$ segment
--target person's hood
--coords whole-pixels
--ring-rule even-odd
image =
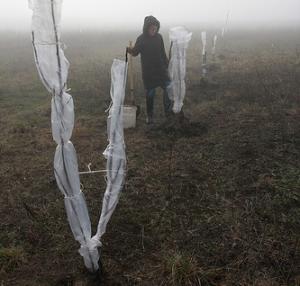
[[[143,33],[144,35],[148,35],[148,31],[150,26],[153,25],[157,26],[158,27],[158,31],[157,32],[159,31],[160,27],[160,22],[153,16],[147,16],[147,18],[146,16],[144,20]]]

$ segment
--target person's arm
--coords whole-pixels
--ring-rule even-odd
[[[133,56],[137,56],[141,53],[142,49],[142,41],[141,37],[138,37],[134,46],[135,47],[127,47],[127,52]]]
[[[163,61],[165,64],[167,68],[169,64],[169,60],[166,54],[164,43],[162,36],[161,37],[161,56],[163,60]]]

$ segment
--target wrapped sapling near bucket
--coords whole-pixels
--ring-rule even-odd
[[[126,61],[114,59],[111,70],[111,91],[110,91],[112,103],[109,111],[108,122],[108,131],[107,129],[109,143],[103,154],[107,160],[106,171],[106,177],[107,185],[102,204],[102,210],[96,234],[93,239],[100,242],[101,238],[106,231],[107,224],[118,203],[120,194],[124,186],[126,170],[126,159],[123,124],[123,113],[127,72],[128,65]]]

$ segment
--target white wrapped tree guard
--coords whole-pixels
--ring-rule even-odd
[[[173,102],[173,112],[178,113],[181,111],[186,91],[185,79],[186,73],[186,52],[189,43],[192,37],[192,33],[187,31],[184,27],[175,27],[169,30],[169,35],[171,43],[171,56],[169,66],[169,74],[171,82],[168,89],[168,93],[170,98]]]
[[[217,37],[217,35],[215,35],[213,39],[212,48],[212,53],[213,57],[215,57],[216,51]]]
[[[202,45],[202,74],[205,76],[207,72],[206,68],[207,60],[207,51],[206,53],[207,40],[206,31],[204,31],[201,33]]]
[[[227,32],[227,29],[229,21],[230,11],[228,11],[226,17],[226,19],[224,27],[222,29],[222,34],[221,32],[222,38],[224,37],[226,32]]]
[[[206,52],[207,39],[206,35],[206,31],[202,31],[204,32],[201,32],[202,48],[202,56],[205,56]]]
[[[75,238],[81,245],[80,252],[83,256],[86,267],[92,271],[98,270],[98,261],[99,257],[97,249],[91,251],[83,251],[88,247],[91,242],[91,226],[88,211],[83,193],[81,191],[76,152],[74,147],[70,140],[72,134],[74,123],[74,109],[72,96],[66,92],[67,87],[66,85],[68,74],[69,63],[65,57],[60,40],[60,28],[62,0],[30,0],[29,7],[33,10],[32,25],[32,42],[37,69],[41,79],[46,88],[52,95],[51,112],[51,118],[53,138],[57,144],[54,160],[54,172],[58,187],[65,197],[65,206],[70,226]]]
[[[225,27],[223,27],[221,33],[222,39],[224,37],[225,33]]]
[[[112,104],[109,111],[108,122],[109,122],[107,131],[109,143],[103,154],[107,160],[107,187],[104,196],[101,215],[96,234],[93,238],[99,241],[106,230],[106,226],[118,202],[120,193],[122,190],[124,185],[126,168],[126,159],[123,124],[123,107],[125,95],[126,82],[128,65],[127,62],[116,59],[113,62],[111,70],[111,96]]]
[[[122,120],[122,107],[124,98],[127,67],[126,63],[114,62],[112,72],[112,90],[113,106],[111,110],[111,120],[110,143],[106,151],[106,155],[108,159],[107,168],[107,189],[104,198],[102,212],[96,237],[91,238],[91,225],[88,211],[84,196],[81,191],[76,152],[74,147],[70,140],[74,124],[74,109],[72,96],[66,92],[69,63],[65,57],[60,40],[60,28],[62,0],[30,0],[29,7],[33,10],[32,25],[32,42],[35,61],[40,78],[48,91],[52,94],[51,112],[52,134],[57,146],[54,159],[54,172],[58,187],[65,197],[65,206],[68,219],[74,237],[81,245],[79,252],[83,257],[85,265],[89,270],[93,272],[98,270],[99,253],[97,247],[101,245],[100,240],[105,231],[107,223],[117,203],[119,193],[123,185],[126,165]]]

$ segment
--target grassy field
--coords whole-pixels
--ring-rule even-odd
[[[145,124],[145,105],[139,60],[135,58],[136,101],[142,107],[136,129],[126,130],[128,169],[125,189],[103,239],[102,258],[104,271],[101,285],[255,285],[259,286],[300,285],[300,42],[298,30],[266,31],[231,31],[224,40],[218,42],[217,58],[214,63],[209,56],[209,72],[206,80],[201,80],[201,52],[200,31],[195,30],[187,61],[187,92],[184,109],[187,120],[182,127],[164,123],[161,93],[157,94],[155,110],[156,125],[150,129]],[[1,194],[0,199],[1,230],[0,235],[0,286],[70,285],[74,286],[99,285],[99,281],[87,273],[68,225],[62,196],[57,188],[53,174],[53,159],[55,147],[50,130],[50,97],[40,82],[35,68],[29,34],[1,34],[0,51],[0,163]],[[116,33],[94,32],[66,33],[62,36],[67,46],[66,55],[70,61],[69,86],[75,102],[76,122],[72,140],[77,150],[80,170],[85,170],[91,161],[95,169],[105,169],[105,160],[102,155],[107,143],[105,109],[109,106],[110,68],[113,57],[124,58],[124,50],[129,40],[135,40],[138,32]],[[81,177],[83,190],[88,202],[94,233],[96,228],[106,180],[100,175]],[[169,45],[165,34],[166,49]]]

